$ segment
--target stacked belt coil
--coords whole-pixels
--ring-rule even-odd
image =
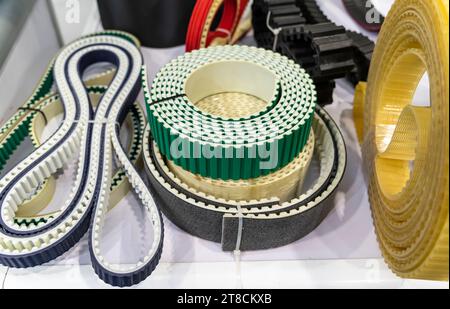
[[[256,0],[253,5],[253,25],[258,45],[267,49],[273,49],[289,57],[304,67],[313,78],[317,86],[318,98],[318,103],[322,105],[330,104],[333,100],[332,96],[335,85],[334,79],[346,77],[354,83],[361,80],[366,80],[371,54],[374,44],[367,38],[362,35],[351,32],[331,22],[323,13],[315,1],[277,0]]]
[[[367,84],[360,84],[355,101],[355,122],[363,145],[362,150],[370,179],[369,195],[375,227],[381,249],[390,268],[400,276],[408,278],[448,280],[449,270],[449,190],[449,45],[449,0],[421,1],[398,0],[394,4],[383,25],[374,54]],[[431,102],[429,107],[419,107],[412,104],[416,87],[426,71],[430,81]]]
[[[315,110],[315,91],[312,81],[303,69],[287,58],[267,50],[241,46],[225,46],[198,50],[176,59],[163,68],[153,81],[151,93],[144,78],[144,89],[150,123],[144,136],[144,160],[155,197],[165,215],[182,229],[196,236],[220,243],[224,251],[266,249],[286,245],[306,235],[319,225],[334,205],[324,202],[332,196],[341,180],[345,169],[346,157],[345,145],[337,126],[320,106]],[[314,155],[320,163],[319,175],[309,189],[302,193],[301,186]],[[255,146],[262,146],[266,149],[276,149],[277,163],[262,169],[263,158],[251,158],[250,153],[258,153]],[[232,154],[219,159],[212,157],[202,157],[202,146],[211,149],[213,154]],[[180,157],[174,157],[175,145],[185,145]],[[223,108],[206,108],[209,103]],[[199,155],[197,159],[190,158],[196,150]],[[274,188],[266,189],[274,185],[279,185],[278,191]]]
[[[139,283],[151,274],[159,261],[162,249],[163,235],[163,225],[159,211],[150,193],[133,164],[139,153],[139,145],[132,144],[127,151],[120,141],[120,127],[127,118],[131,117],[135,130],[132,140],[141,139],[141,125],[143,117],[137,106],[132,104],[139,92],[142,60],[138,44],[133,37],[121,32],[106,32],[78,40],[63,49],[50,66],[30,100],[23,107],[3,128],[0,134],[4,158],[12,153],[16,145],[27,133],[27,125],[37,129],[56,108],[64,112],[63,122],[52,136],[43,143],[38,129],[33,132],[36,149],[28,157],[13,168],[0,180],[0,261],[3,265],[20,268],[37,266],[52,260],[69,250],[89,229],[89,246],[92,264],[99,277],[107,283],[117,286],[127,286]],[[153,228],[153,242],[143,258],[136,264],[124,269],[107,261],[100,247],[106,211],[118,201],[109,199],[115,195],[119,199],[123,194],[115,193],[118,187],[126,179],[140,198]],[[40,217],[30,218],[22,225],[16,213],[25,208],[23,203],[41,196],[39,189],[48,185],[52,176],[76,155],[78,160],[76,178],[69,198],[59,211]],[[106,62],[113,64],[116,68],[108,88],[89,89],[91,93],[102,93],[101,98],[89,97],[82,79],[83,73],[92,65]],[[121,168],[114,178],[112,168],[113,152]],[[55,84],[58,91],[57,97],[50,95]],[[98,104],[95,110],[92,102],[97,100]]]
[[[360,81],[367,81],[368,73],[372,55],[375,45],[367,36],[350,30],[346,31],[348,37],[352,40],[353,50],[353,54],[355,65],[354,69],[347,75],[347,79],[355,85]],[[296,4],[300,9],[303,16],[308,24],[315,24],[330,23],[331,21],[323,12],[317,2],[317,0],[296,0]],[[356,3],[360,0],[349,0]],[[364,4],[368,3],[366,0]],[[372,3],[369,4],[373,7]]]
[[[209,46],[224,45],[236,41],[236,35],[243,35],[239,30],[239,23],[248,4],[248,0],[199,0],[195,5],[188,28],[186,40],[186,51],[188,52],[197,49],[204,48]],[[221,9],[222,9],[219,22],[214,20],[218,16]],[[215,26],[215,22],[219,23]]]

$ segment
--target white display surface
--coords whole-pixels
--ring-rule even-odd
[[[163,254],[160,265],[152,276],[142,283],[138,287],[166,288],[177,287],[271,288],[281,287],[296,288],[335,287],[439,287],[448,288],[448,283],[439,283],[400,280],[393,275],[382,261],[372,223],[367,194],[367,186],[362,169],[361,151],[357,140],[352,118],[353,87],[345,81],[338,81],[334,103],[326,108],[341,129],[347,145],[348,155],[348,168],[334,200],[335,208],[317,229],[305,238],[285,247],[270,250],[241,253],[240,270],[233,254],[222,252],[221,245],[194,237],[182,231],[165,218],[165,234]],[[4,287],[108,287],[95,276],[90,261],[86,236],[81,242],[63,256],[45,266],[23,270],[0,268],[0,281],[4,277]],[[107,216],[103,246],[112,260],[123,263],[133,263],[140,251],[141,231],[139,202],[130,194]],[[150,80],[162,66],[175,57],[183,53],[184,47],[169,49],[144,49],[145,62],[149,70]],[[345,11],[340,0],[322,0],[323,9],[335,22],[354,30],[361,31]],[[53,202],[58,205],[65,195],[59,193]],[[66,177],[63,186],[70,184],[70,177]],[[22,92],[18,83],[13,91]],[[375,39],[375,35],[364,32]]]

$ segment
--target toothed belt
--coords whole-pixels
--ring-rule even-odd
[[[129,286],[137,283],[149,276],[159,261],[163,240],[163,225],[160,214],[148,189],[134,166],[140,154],[143,116],[138,105],[133,104],[140,90],[140,72],[143,64],[138,42],[127,34],[119,32],[107,32],[80,39],[63,49],[52,63],[30,99],[0,131],[0,152],[3,165],[21,141],[29,134],[36,149],[24,160],[11,169],[0,181],[0,261],[3,265],[22,268],[41,265],[58,257],[75,245],[85,233],[89,230],[89,249],[94,270],[103,281],[116,286]],[[126,194],[130,184],[141,200],[153,227],[153,242],[145,256],[136,264],[125,269],[107,262],[100,247],[102,233],[106,212]],[[79,161],[75,182],[69,198],[59,211],[41,215],[52,194],[53,175],[74,157]],[[115,71],[96,77],[88,82],[87,91],[81,76],[92,64],[110,62],[116,67]],[[42,129],[48,119],[63,111],[64,118],[56,132],[47,141],[42,141]],[[125,150],[120,141],[120,128],[127,118],[132,126],[131,144]],[[113,152],[121,168],[113,175],[112,159]],[[58,94],[52,94],[55,85]]]
[[[302,68],[287,58],[267,50],[242,46],[223,46],[194,51],[172,61],[160,71],[153,82],[151,93],[143,71],[144,89],[149,119],[149,125],[144,135],[144,160],[154,196],[165,215],[179,227],[193,235],[222,244],[223,251],[242,250],[258,250],[283,246],[301,238],[317,227],[333,207],[332,198],[343,176],[346,164],[346,152],[344,142],[337,126],[323,109],[315,106],[315,91],[312,81]],[[262,169],[260,163],[269,163],[257,156],[259,146],[268,149],[277,149],[277,162]],[[319,161],[318,175],[308,188],[301,189],[311,160]],[[220,158],[204,155],[203,148],[211,150],[215,154],[231,154]],[[172,145],[185,145],[181,156],[175,156],[173,150],[180,150]]]

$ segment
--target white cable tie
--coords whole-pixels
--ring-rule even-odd
[[[243,225],[243,221],[244,217],[241,206],[240,204],[237,204],[238,213],[237,214],[239,220],[238,223],[238,231],[237,235],[236,248],[234,251],[234,255],[236,270],[236,274],[237,284],[238,288],[242,289],[243,287],[241,269],[241,251],[240,249],[242,241]]]
[[[284,28],[277,28],[275,29],[271,27],[270,23],[271,11],[269,11],[267,15],[266,21],[266,25],[269,30],[271,31],[274,36],[274,41],[272,51],[276,52],[276,50],[278,43],[278,39],[279,35],[283,29]]]

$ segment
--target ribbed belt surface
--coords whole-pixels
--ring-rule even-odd
[[[305,148],[290,164],[278,171],[265,176],[246,180],[226,181],[218,180],[200,176],[187,171],[168,160],[167,164],[171,172],[184,183],[190,187],[202,193],[226,200],[245,201],[267,199],[276,197],[283,203],[291,200],[297,196],[302,189],[304,181],[313,157],[315,137],[312,131]]]
[[[221,243],[224,251],[266,249],[285,245],[297,240],[312,231],[326,216],[333,205],[324,201],[331,197],[342,178],[346,163],[346,154],[344,142],[336,125],[322,109],[318,108],[311,120],[312,130],[304,130],[308,133],[303,151],[281,150],[281,154],[289,153],[286,167],[269,173],[258,172],[260,177],[244,180],[242,176],[248,165],[244,160],[236,179],[229,177],[222,179],[207,178],[189,169],[192,165],[187,164],[178,166],[161,150],[174,142],[168,139],[162,143],[156,125],[150,116],[150,124],[144,137],[144,150],[145,162],[155,196],[165,215],[179,227],[195,236]],[[311,96],[304,96],[304,92],[312,94],[311,81],[303,77],[304,71],[287,58],[266,50],[242,46],[225,46],[196,51],[179,58],[166,66],[154,80],[151,94],[145,89],[149,115],[159,108],[162,113],[165,104],[180,106],[180,112],[174,118],[182,122],[191,111],[195,111],[195,115],[221,121],[221,125],[214,130],[204,129],[200,125],[198,130],[205,138],[219,143],[225,137],[229,139],[240,139],[240,132],[248,126],[264,126],[267,121],[277,118],[274,129],[257,135],[263,139],[268,135],[279,132],[280,128],[289,122],[302,123],[297,117],[297,112],[302,110],[302,105],[295,107],[299,101],[311,106]],[[312,152],[313,147],[320,164],[320,174],[308,190],[292,190],[296,185],[300,186],[305,176]],[[288,190],[281,187],[266,189],[269,184],[291,183]],[[233,134],[224,134],[227,122],[239,124],[233,125]],[[172,67],[187,69],[172,73]],[[239,109],[237,100],[232,100],[233,95],[241,99]],[[192,85],[201,85],[201,89],[192,89]],[[214,104],[209,110],[205,107],[207,103]],[[284,113],[287,120],[278,121]],[[182,131],[191,136],[188,127]],[[252,136],[244,139],[250,144]],[[302,114],[306,115],[310,113],[308,108]],[[186,120],[190,125],[194,121]],[[314,143],[310,140],[314,134]],[[164,119],[172,116],[167,114]],[[277,139],[282,140],[281,134]]]
[[[402,277],[425,279],[448,280],[449,268],[449,237],[449,70],[449,0],[421,1],[397,0],[391,9],[381,30],[372,61],[367,86],[361,84],[360,93],[355,98],[355,120],[358,130],[363,137],[362,149],[370,180],[369,195],[378,240],[385,259],[393,271]],[[429,74],[431,98],[430,107],[419,107],[412,105],[415,90],[425,71]]]
[[[60,99],[57,94],[50,94],[36,103],[32,110],[22,107],[18,111],[25,117],[12,117],[19,120],[15,123],[7,122],[12,125],[9,129],[3,128],[9,133],[2,138],[0,145],[0,149],[8,149],[17,148],[26,135],[28,135],[36,150],[43,143],[42,136],[46,124],[56,116],[63,113]],[[55,216],[56,212],[44,213],[40,213],[45,209],[52,199],[55,188],[55,179],[50,177],[36,188],[27,201],[20,205],[15,215],[15,222],[19,225],[36,225],[44,223]],[[128,146],[128,157],[132,163],[136,163],[141,155],[141,139],[145,125],[145,118],[139,104],[135,103],[131,108],[126,121],[126,127],[131,133]],[[94,106],[96,106],[101,96],[105,92],[110,81],[113,76],[112,73],[98,75],[94,78],[88,80],[84,83],[88,86],[88,91]],[[109,207],[113,208],[128,191],[130,187],[123,170],[119,169],[114,176],[111,185],[111,193]],[[24,121],[29,122],[28,134],[25,129],[19,130],[14,129],[21,126]],[[11,153],[5,150],[0,157],[6,163]],[[30,116],[32,120],[27,120]]]
[[[366,36],[362,34],[349,30],[347,30],[347,35],[352,41],[354,55],[355,67],[347,76],[347,79],[355,85],[360,81],[367,81],[369,67],[372,55],[375,45],[376,44]],[[300,9],[308,24],[314,24],[329,23],[331,21],[322,11],[316,0],[296,0],[296,4]]]
[[[189,25],[186,40],[186,51],[188,52],[197,49],[218,45],[223,45],[231,42],[240,20],[248,4],[248,0],[198,0],[194,8]],[[223,8],[221,17],[216,28],[212,30],[215,18],[218,14],[221,8]]]
[[[64,113],[64,120],[56,132],[30,155],[5,175],[0,181],[0,262],[4,265],[15,267],[30,267],[42,264],[54,259],[68,250],[89,230],[89,246],[92,264],[96,273],[107,283],[118,286],[126,286],[135,284],[145,279],[157,265],[162,251],[163,225],[160,214],[147,187],[130,161],[127,153],[121,144],[119,135],[120,125],[125,119],[140,89],[140,78],[142,66],[142,58],[135,40],[127,34],[116,32],[109,32],[87,37],[76,41],[62,50],[52,65],[52,69],[46,73],[33,96],[25,106],[33,105],[48,93],[55,83],[62,102]],[[125,269],[107,262],[100,248],[103,225],[108,206],[109,194],[112,183],[112,156],[114,152],[130,183],[143,203],[153,227],[153,242],[145,256],[137,264]],[[14,220],[17,209],[35,189],[78,153],[78,168],[73,189],[67,201],[58,213],[44,222],[35,226],[18,225]],[[81,78],[86,69],[94,64],[108,62],[116,66],[114,77],[94,111]]]
[[[179,179],[188,186],[206,194],[227,200],[246,201],[277,197],[282,202],[286,202],[293,199],[300,193],[313,156],[315,138],[312,130],[307,144],[304,149],[294,160],[285,167],[277,171],[266,176],[246,180],[226,181],[218,180],[200,176],[187,171],[168,160],[167,164],[171,172]],[[196,104],[203,112],[217,115],[226,118],[248,117],[264,109],[267,103],[257,97],[246,95],[242,93],[225,93],[227,92],[207,97]]]
[[[312,81],[304,70],[285,57],[267,50],[243,46],[219,46],[195,51],[178,58],[166,65],[157,75],[152,85],[151,93],[145,88],[148,116],[153,135],[163,155],[176,164],[193,173],[214,179],[231,180],[249,179],[267,175],[286,166],[303,151],[310,134],[316,99],[315,89]],[[232,119],[202,112],[195,104],[206,97],[225,92],[243,93],[269,102],[263,110],[247,117]]]

